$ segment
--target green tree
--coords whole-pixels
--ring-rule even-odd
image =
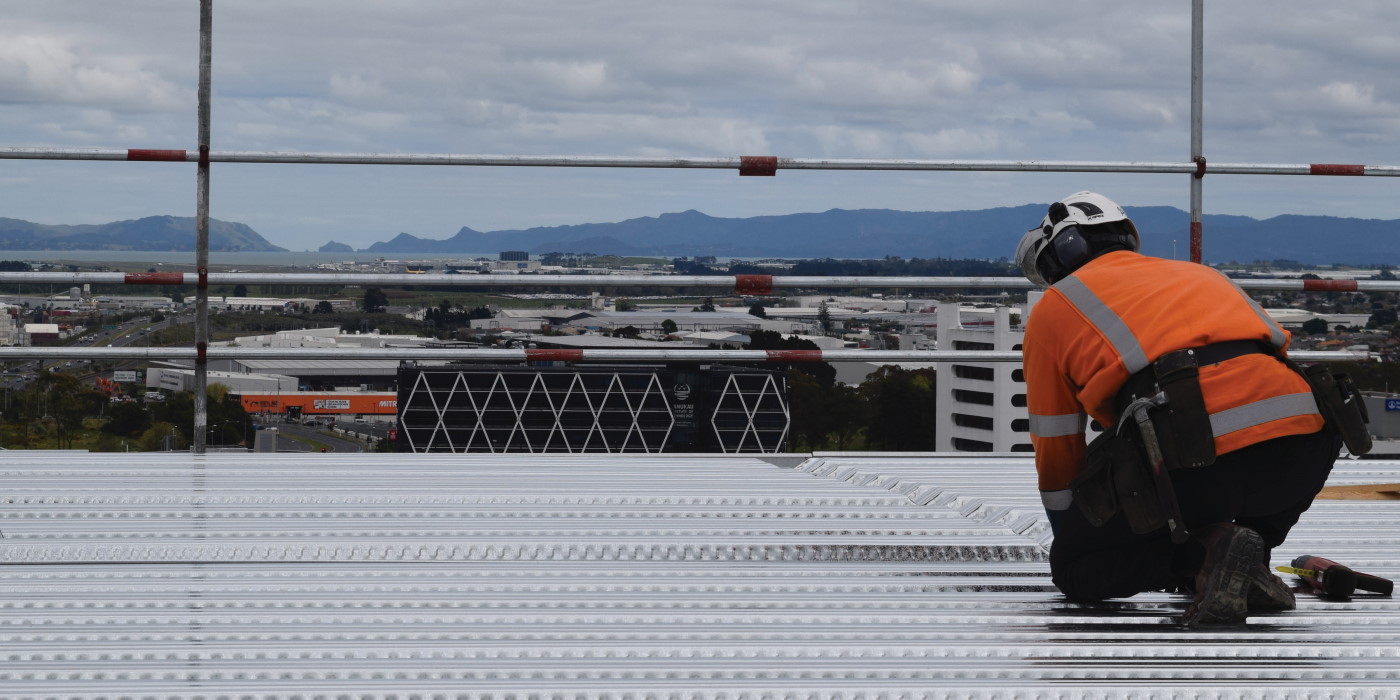
[[[138,441],[140,450],[150,452],[180,450],[189,447],[189,441],[174,424],[159,421],[143,432]]]
[[[767,318],[766,310],[760,303],[754,303],[748,310],[749,314],[758,318]]]
[[[320,300],[315,306],[312,311],[312,313],[319,314],[326,314],[333,313],[334,309],[331,303],[326,300]]]
[[[860,387],[872,412],[866,434],[872,445],[881,449],[896,451],[928,451],[934,449],[936,406],[935,389],[937,376],[932,369],[906,370],[887,365],[876,370]]]
[[[820,329],[823,334],[828,334],[832,327],[832,321],[830,313],[825,301],[819,303],[817,317],[817,321]]]
[[[380,288],[372,287],[365,290],[363,299],[361,305],[361,309],[367,313],[378,313],[383,312],[388,303],[388,297]]]
[[[1328,331],[1328,325],[1326,320],[1322,318],[1312,318],[1305,322],[1301,326],[1301,330],[1304,334],[1309,335],[1326,334]]]
[[[17,409],[14,416],[33,426],[39,434],[51,434],[58,449],[68,449],[72,447],[75,433],[82,428],[84,419],[97,414],[106,398],[85,385],[73,375],[53,372],[40,372],[30,384],[23,390],[15,403]],[[31,431],[27,424],[25,430],[27,436]]]
[[[668,335],[678,332],[678,326],[673,320],[668,318],[663,320],[660,325],[661,330]]]
[[[234,444],[252,439],[248,432],[251,428],[250,422],[239,400],[232,395],[226,385],[215,383],[207,387],[207,428],[210,432],[205,441],[216,444]],[[175,426],[185,445],[193,441],[194,398],[192,392],[176,392],[168,397],[165,402],[148,405],[153,422]]]
[[[247,287],[242,284],[237,284],[234,288],[232,293],[234,297],[247,297],[248,293]]]
[[[114,404],[106,412],[108,418],[101,428],[102,432],[117,436],[130,438],[139,435],[151,426],[151,419],[147,410],[134,401]]]
[[[814,342],[792,336],[784,337],[776,331],[757,330],[749,332],[750,342],[743,345],[743,349],[762,350],[820,350]],[[791,368],[811,376],[823,387],[829,388],[835,384],[835,369],[827,362],[780,363],[777,368],[784,370]],[[765,364],[764,369],[773,369],[772,364]]]

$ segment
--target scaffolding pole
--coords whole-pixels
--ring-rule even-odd
[[[1203,161],[1171,162],[1017,160],[862,159],[793,158],[770,156],[717,157],[713,158],[679,157],[580,156],[542,155],[344,153],[236,151],[210,151],[209,162],[226,163],[480,166],[485,167],[569,167],[671,169],[738,169],[741,175],[774,175],[777,170],[874,171],[973,171],[1198,174],[1358,176],[1400,177],[1400,166],[1353,164],[1207,163]],[[0,147],[0,159],[171,162],[200,162],[200,153],[176,149],[84,149]]]
[[[209,324],[209,305],[207,277],[209,261],[210,131],[211,121],[212,8],[212,0],[200,0],[200,36],[198,92],[198,145],[196,220],[196,254],[197,280],[195,318],[195,348],[197,353],[195,371],[192,449],[195,454],[205,454],[207,439],[206,433],[208,409],[206,350],[210,339]]]
[[[1202,181],[1206,170],[1206,161],[1203,151],[1203,0],[1192,0],[1191,94],[1191,130],[1190,141],[1191,159],[1199,168],[1192,174],[1190,182],[1190,261],[1201,264],[1203,258],[1203,229],[1202,217],[1203,195]]]
[[[931,277],[735,275],[671,275],[623,274],[619,275],[493,274],[332,273],[183,273],[55,272],[0,272],[0,283],[37,283],[188,286],[204,284],[219,285],[390,286],[408,285],[458,287],[551,287],[595,290],[612,287],[653,287],[714,289],[742,295],[766,296],[778,289],[849,288],[949,288],[1034,289],[1038,286],[1023,277]],[[1381,292],[1400,292],[1400,280],[1354,279],[1250,278],[1233,280],[1244,290],[1331,292],[1364,291]]]

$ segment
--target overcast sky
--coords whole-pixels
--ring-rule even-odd
[[[214,0],[213,150],[727,157],[752,154],[792,157],[1189,161],[1190,2],[851,0],[588,0]],[[774,178],[740,178],[734,171],[214,164],[211,214],[248,224],[275,243],[300,251],[335,239],[360,248],[403,232],[444,239],[463,226],[488,230],[617,220],[694,209],[719,217],[866,208],[941,211],[1050,202],[1078,189],[1096,189],[1126,205],[1189,206],[1188,176],[1128,174],[781,172]],[[1205,153],[1212,162],[1400,164],[1400,2],[1375,0],[1234,0],[1206,3]],[[195,149],[199,3],[192,0],[0,0],[0,147]],[[193,164],[0,160],[0,216],[57,224],[96,223],[160,214],[194,215]],[[1287,212],[1400,220],[1400,179],[1208,175],[1204,210],[1265,218]],[[969,233],[1007,236],[1009,251],[1021,231]]]

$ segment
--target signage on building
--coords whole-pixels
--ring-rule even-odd
[[[1388,412],[1393,412],[1400,411],[1400,398],[1387,398],[1385,402],[1385,410]]]
[[[113,381],[122,382],[134,382],[138,381],[137,372],[132,370],[118,370],[113,372],[112,377]]]
[[[318,392],[300,392],[254,393],[240,393],[240,399],[245,411],[264,413],[283,413],[296,406],[306,414],[327,413],[382,414],[390,415],[396,412],[396,394],[385,392],[344,393],[338,394]]]

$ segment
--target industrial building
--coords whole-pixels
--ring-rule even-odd
[[[207,384],[221,384],[229,388],[232,393],[239,394],[246,392],[271,392],[296,391],[298,387],[298,377],[282,374],[272,374],[217,371],[208,371],[207,376]],[[195,387],[195,372],[191,369],[169,366],[152,366],[147,369],[145,381],[148,388],[170,391],[193,391]]]

